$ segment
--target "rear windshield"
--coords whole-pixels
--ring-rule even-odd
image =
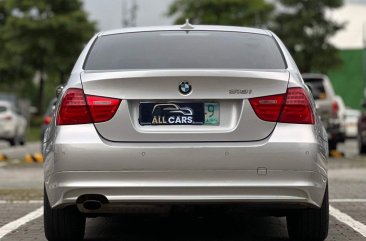
[[[237,69],[282,69],[286,68],[285,62],[278,46],[273,37],[260,34],[233,32],[207,31],[155,31],[153,32],[145,32],[118,34],[102,36],[97,39],[90,51],[84,65],[84,70],[104,70],[137,69],[170,69],[193,68]]]
[[[326,92],[324,87],[324,83],[323,79],[319,78],[304,78],[305,83],[309,86],[315,100],[324,99],[326,99]]]
[[[3,112],[5,112],[7,109],[8,108],[4,106],[0,106],[0,113]]]

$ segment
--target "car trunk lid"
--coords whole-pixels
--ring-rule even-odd
[[[85,94],[123,99],[114,117],[108,121],[94,124],[98,132],[106,140],[121,142],[169,142],[222,141],[254,141],[266,138],[274,129],[276,122],[263,121],[257,117],[248,100],[250,98],[280,94],[286,93],[289,76],[288,70],[237,70],[183,69],[177,70],[112,71],[108,72],[86,71],[81,74],[82,83]],[[215,125],[205,124],[191,125],[187,124],[173,125],[167,124],[150,125],[141,123],[140,109],[141,103],[166,104],[177,103],[182,106],[188,103],[216,103],[219,107],[219,123]],[[192,89],[187,95],[183,94],[178,90],[182,82],[188,82]]]

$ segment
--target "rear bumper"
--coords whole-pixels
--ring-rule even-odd
[[[15,137],[15,128],[11,125],[2,125],[4,126],[0,126],[0,139],[10,139]]]
[[[322,201],[326,183],[326,179],[321,174],[314,172],[282,171],[268,171],[266,175],[261,175],[254,171],[247,171],[237,170],[235,171],[214,171],[158,172],[62,172],[54,174],[50,179],[47,192],[53,207],[76,203],[79,196],[90,194],[96,194],[105,196],[110,204],[133,203],[214,203],[250,203],[273,204],[284,203],[319,207]]]
[[[110,203],[158,203],[177,202],[232,203],[230,202],[276,204],[285,203],[320,207],[322,201],[327,181],[326,163],[327,149],[314,134],[314,127],[309,125],[300,125],[278,124],[271,136],[264,140],[252,142],[186,143],[112,143],[101,139],[92,125],[80,125],[77,129],[67,126],[60,127],[54,144],[46,143],[44,151],[45,157],[45,187],[52,207],[75,204],[78,197],[87,194],[97,194],[105,196]]]

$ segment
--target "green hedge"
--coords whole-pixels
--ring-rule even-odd
[[[337,69],[332,71],[328,74],[333,84],[335,91],[338,95],[342,96],[346,106],[351,107],[357,109],[361,109],[361,102],[363,98],[363,90],[365,85],[365,81],[363,75],[363,49],[354,49],[352,50],[342,50],[340,53],[343,62],[341,67]]]

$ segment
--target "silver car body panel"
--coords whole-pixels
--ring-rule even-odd
[[[176,200],[185,201],[230,201],[251,202],[255,201],[300,203],[320,206],[327,181],[327,172],[325,168],[327,162],[321,142],[327,142],[314,138],[315,127],[307,125],[278,124],[271,136],[264,140],[251,142],[185,143],[119,143],[102,140],[91,123],[86,125],[57,127],[58,135],[55,144],[46,149],[45,176],[46,189],[52,206],[75,203],[78,197],[85,194],[101,194],[106,196],[108,200],[116,202],[137,201],[172,201]],[[266,174],[262,174],[259,170],[265,170]]]
[[[131,71],[100,73],[81,73],[84,94],[119,98],[123,100],[115,116],[109,121],[95,124],[98,131],[104,138],[113,141],[125,141],[129,142],[142,141],[235,141],[259,140],[268,136],[273,130],[277,123],[261,121],[252,110],[247,98],[285,93],[287,89],[289,74],[286,70],[274,71],[249,71],[227,70],[193,70],[137,71]],[[220,126],[141,126],[138,121],[139,117],[139,105],[140,101],[155,102],[168,100],[177,102],[195,100],[220,103],[221,117]],[[188,80],[193,87],[192,92],[188,95],[183,95],[176,89],[183,80]],[[232,89],[248,90],[248,94],[229,94]],[[114,128],[121,125],[123,122],[123,128]],[[221,84],[225,80],[225,87]]]
[[[204,69],[170,70],[111,71],[107,72],[84,71],[82,66],[89,50],[96,38],[101,35],[116,34],[141,31],[180,30],[179,26],[124,29],[99,33],[94,36],[84,49],[74,67],[64,92],[69,88],[84,88],[85,94],[121,98],[122,102],[115,116],[106,123],[57,126],[54,118],[45,135],[44,156],[45,187],[51,206],[55,208],[75,204],[79,196],[86,194],[95,194],[104,195],[111,203],[172,202],[196,202],[287,203],[320,207],[327,183],[327,161],[328,149],[326,132],[317,116],[314,125],[265,122],[258,118],[249,104],[248,98],[260,96],[285,93],[288,87],[302,87],[309,93],[293,60],[281,41],[270,31],[246,28],[214,26],[196,26],[195,30],[250,32],[274,37],[282,51],[287,65],[286,70],[208,70]],[[172,100],[177,101],[194,100],[215,100],[221,103],[223,113],[220,126],[141,126],[137,121],[137,107],[140,101]],[[193,86],[192,94],[185,96],[178,93],[178,84],[186,78]],[[239,96],[227,94],[231,87],[237,89],[244,88],[253,90],[250,95]],[[217,81],[225,77],[225,87]],[[149,84],[153,78],[158,87]],[[311,103],[315,112],[315,104],[311,98]],[[205,88],[205,83],[215,83]]]

